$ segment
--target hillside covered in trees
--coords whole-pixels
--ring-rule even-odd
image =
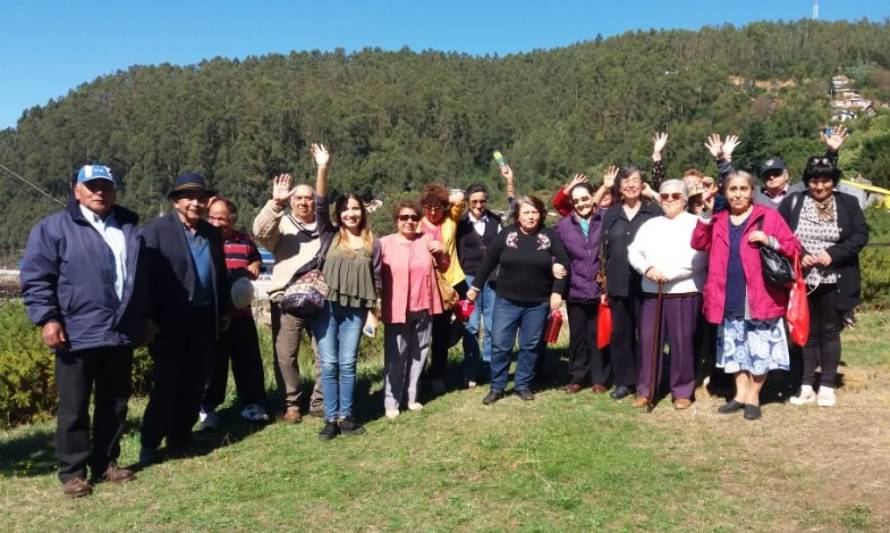
[[[890,21],[829,23],[806,21],[703,28],[699,31],[639,31],[560,48],[499,57],[428,51],[295,52],[234,60],[217,57],[192,66],[135,66],[81,85],[57,101],[25,111],[16,128],[0,132],[0,161],[62,199],[67,195],[67,179],[85,162],[109,164],[123,184],[119,202],[148,217],[168,207],[164,196],[175,176],[186,169],[202,172],[215,187],[242,205],[242,220],[249,219],[269,194],[271,176],[286,170],[303,179],[311,174],[308,143],[322,141],[334,152],[333,186],[387,198],[436,179],[458,187],[476,180],[499,182],[491,151],[501,149],[516,169],[519,191],[550,189],[576,171],[596,172],[607,164],[647,163],[652,133],[661,129],[671,135],[664,158],[670,175],[694,165],[713,173],[713,164],[701,145],[710,131],[738,133],[743,141],[734,159],[742,168],[772,154],[784,157],[797,177],[806,156],[823,151],[817,135],[830,116],[828,90],[831,75],[842,72],[854,78],[864,96],[890,102]],[[879,109],[879,116],[857,120],[841,161],[848,174],[859,172],[879,185],[890,186],[890,115]],[[4,175],[0,180],[0,255],[22,249],[31,224],[58,206]],[[766,89],[755,80],[782,80],[782,88]]]

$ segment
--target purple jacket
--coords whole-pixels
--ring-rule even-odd
[[[602,292],[601,288],[595,279],[600,270],[600,242],[602,215],[602,210],[597,210],[591,218],[588,236],[585,238],[574,213],[562,219],[555,227],[555,231],[563,242],[571,260],[570,269],[569,301],[586,301],[598,299]]]
[[[769,236],[776,238],[779,244],[778,252],[787,257],[793,257],[800,252],[800,243],[778,212],[764,206],[755,204],[752,212],[746,222],[743,232],[740,255],[746,282],[748,303],[752,318],[756,320],[770,320],[784,316],[788,300],[788,290],[765,282],[763,277],[758,246],[747,243],[749,234],[757,229],[758,221],[762,220],[762,231]],[[691,244],[694,249],[709,252],[709,270],[703,294],[703,313],[707,321],[717,325],[723,322],[726,293],[727,272],[729,260],[729,211],[723,211],[714,215],[709,225],[699,221],[694,231]]]

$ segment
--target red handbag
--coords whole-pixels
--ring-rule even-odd
[[[598,308],[597,327],[597,345],[599,349],[602,349],[609,345],[612,333],[612,314],[608,302],[603,302],[601,301]]]
[[[796,255],[793,262],[794,266],[795,278],[790,291],[788,305],[786,311],[785,318],[789,329],[791,340],[796,344],[800,346],[805,346],[809,336],[810,319],[807,295],[807,288],[800,265],[800,256]]]

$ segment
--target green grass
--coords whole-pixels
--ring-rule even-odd
[[[734,443],[721,435],[726,424],[708,417],[699,421],[703,444],[693,450],[677,443],[676,427],[652,421],[677,416],[665,403],[651,415],[590,392],[569,396],[556,389],[544,390],[533,403],[510,397],[489,408],[481,404],[484,388],[455,391],[428,402],[421,413],[404,413],[393,422],[382,418],[380,357],[366,354],[359,367],[358,412],[366,422],[367,434],[360,437],[340,437],[327,444],[316,439],[321,420],[308,418],[300,425],[273,424],[257,428],[240,421],[237,404],[222,410],[225,433],[197,435],[199,455],[190,459],[166,461],[138,473],[138,481],[120,486],[99,485],[92,497],[70,502],[60,495],[52,448],[53,423],[45,422],[0,433],[0,522],[6,530],[62,530],[115,531],[129,529],[175,531],[236,530],[343,530],[396,531],[509,530],[728,531],[758,529],[807,528],[862,530],[879,529],[888,523],[879,510],[864,504],[790,506],[779,515],[764,507],[768,495],[727,491],[725,484],[742,465],[733,464]],[[857,365],[886,366],[889,340],[885,317],[863,312],[859,327],[845,337],[845,359]],[[138,453],[138,426],[145,399],[132,399],[130,427],[122,443],[122,463],[134,463]],[[265,361],[270,361],[268,335],[262,335]],[[374,345],[368,344],[364,352],[373,354]]]

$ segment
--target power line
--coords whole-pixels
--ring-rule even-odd
[[[44,196],[57,203],[63,207],[65,207],[65,203],[64,203],[53,196],[46,192],[35,184],[24,178],[1,163],[0,164],[0,169],[6,172],[15,178],[26,184]]]

